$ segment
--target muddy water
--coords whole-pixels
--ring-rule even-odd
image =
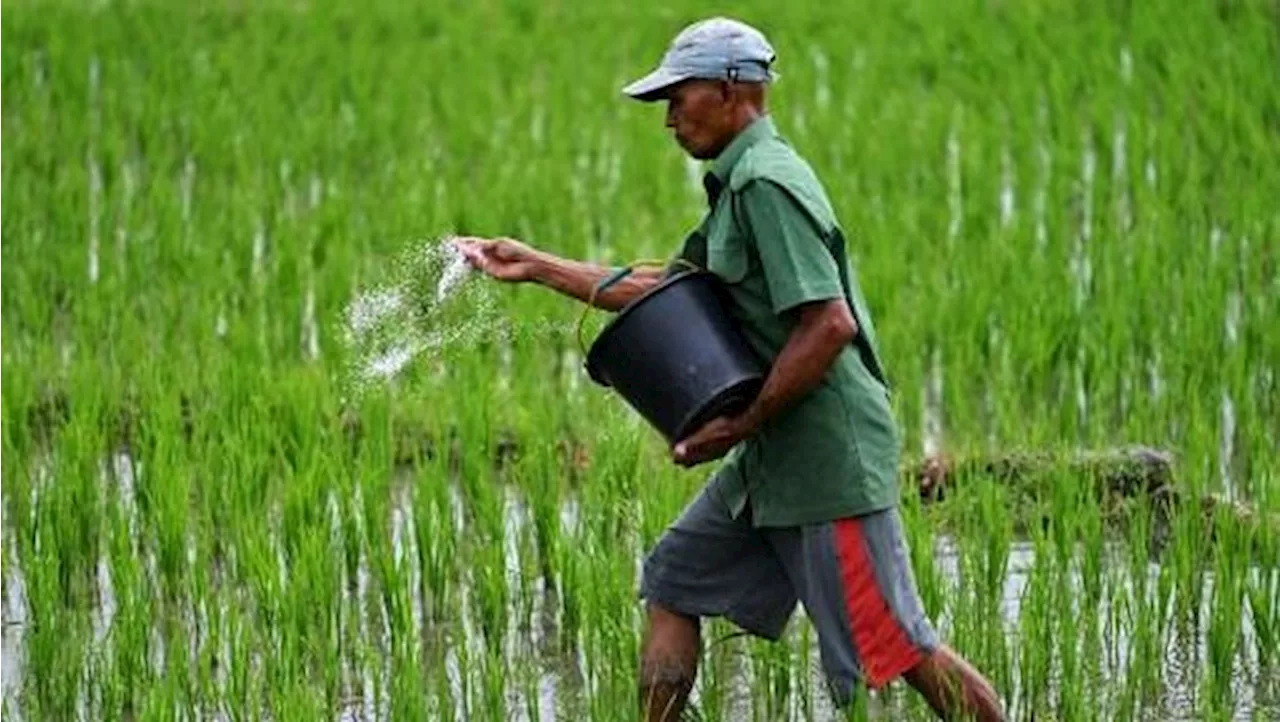
[[[4,563],[2,611],[3,617],[3,658],[0,674],[2,678],[3,704],[0,715],[7,719],[22,719],[17,699],[25,679],[23,665],[25,637],[29,622],[25,579],[17,561],[12,536],[8,529],[8,520],[6,519],[4,550]]]

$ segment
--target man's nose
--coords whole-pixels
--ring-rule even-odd
[[[668,105],[666,114],[665,123],[667,128],[674,128],[676,124],[676,116],[673,105]]]

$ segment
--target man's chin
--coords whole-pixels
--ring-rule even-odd
[[[708,153],[706,150],[688,146],[682,143],[681,146],[689,156],[696,160],[705,161],[714,157],[713,154]]]

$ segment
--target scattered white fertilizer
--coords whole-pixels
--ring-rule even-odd
[[[442,254],[448,258],[448,264],[444,269],[437,286],[436,297],[437,303],[443,301],[460,282],[473,270],[470,264],[454,243],[445,243],[440,246]]]
[[[349,334],[362,334],[370,330],[381,321],[401,311],[404,306],[404,298],[400,290],[377,290],[358,295],[346,308],[346,324]]]
[[[386,280],[373,287],[359,290],[343,309],[337,336],[344,342],[347,390],[357,395],[373,384],[389,382],[426,354],[496,340],[508,342],[518,335],[546,336],[573,332],[574,324],[547,320],[515,322],[498,314],[493,283],[470,281],[478,275],[450,237],[417,242],[398,254],[379,277]]]
[[[449,237],[436,240],[418,242],[399,254],[391,264],[382,284],[358,292],[344,308],[340,334],[347,351],[348,378],[357,391],[372,382],[389,380],[403,371],[424,351],[441,349],[453,343],[474,343],[497,324],[497,316],[488,285],[465,283],[474,270]],[[452,315],[446,312],[452,308],[465,309],[465,313]]]

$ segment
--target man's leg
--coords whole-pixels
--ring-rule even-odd
[[[713,482],[687,507],[676,522],[666,530],[644,562],[639,596],[646,600],[648,619],[640,663],[640,705],[648,720],[677,720],[695,681],[700,646],[700,618],[721,616],[754,635],[773,640],[779,638],[796,605],[796,595],[778,559],[757,529],[752,528],[748,512],[734,519],[715,491]]]
[[[979,674],[940,642],[922,608],[911,569],[904,535],[896,509],[794,529],[771,530],[769,540],[784,563],[818,632],[823,662],[837,705],[848,705],[860,687],[880,688],[901,676],[909,681],[944,719],[1003,719],[996,693]]]
[[[943,719],[979,720],[985,722],[1005,720],[999,698],[991,684],[965,660],[945,645],[939,645],[935,651],[903,675],[905,680],[923,696],[935,712]]]
[[[648,602],[647,607],[647,623],[640,664],[640,706],[643,719],[653,722],[673,722],[680,718],[696,677],[700,647],[700,619],[668,610],[655,602]]]

